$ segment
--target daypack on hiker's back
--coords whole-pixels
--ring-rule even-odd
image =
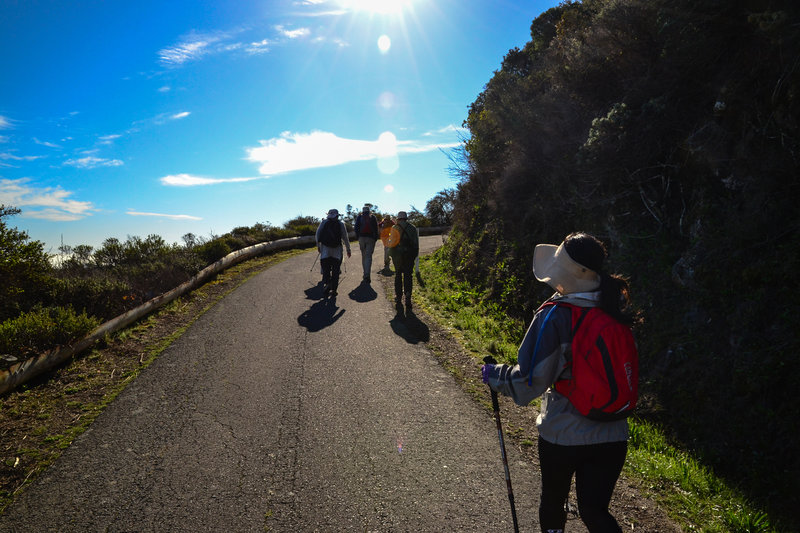
[[[373,232],[371,219],[371,215],[365,215],[361,214],[360,231],[361,235],[371,236]]]
[[[395,248],[399,251],[404,251],[410,247],[410,237],[407,235],[405,227],[401,228],[398,224],[394,224],[391,228],[387,246],[391,248]]]
[[[332,219],[327,219],[322,228],[320,234],[320,242],[324,245],[330,247],[338,247],[341,243],[341,226],[338,220]]]
[[[632,414],[638,400],[638,353],[631,330],[598,307],[581,307],[560,302],[552,302],[545,306],[556,305],[570,308],[572,315],[572,358],[562,375],[566,377],[555,382],[555,390],[566,396],[581,414],[591,419],[602,421],[620,420]]]
[[[418,251],[413,242],[411,237],[408,233],[408,225],[401,226],[397,224],[392,227],[389,239],[388,246],[390,249],[390,254],[395,264],[396,268],[402,269],[412,264]]]

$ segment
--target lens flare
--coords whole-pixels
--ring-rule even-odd
[[[391,40],[388,36],[384,34],[379,37],[377,43],[380,52],[384,54],[388,52],[391,47]]]
[[[389,91],[385,91],[379,95],[378,100],[378,105],[385,110],[389,110],[395,106],[396,98],[392,92]]]
[[[394,174],[399,168],[399,158],[397,152],[397,140],[394,134],[390,132],[385,132],[380,135],[378,140],[377,165],[380,172],[384,174]]]

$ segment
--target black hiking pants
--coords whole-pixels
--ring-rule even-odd
[[[408,265],[402,265],[402,268],[398,268],[395,264],[395,297],[396,303],[403,303],[403,295],[405,295],[405,302],[407,306],[411,305],[413,282],[413,268],[414,264],[412,260]]]
[[[322,269],[322,282],[326,289],[334,292],[337,291],[340,274],[342,260],[335,257],[327,257],[319,261]]]
[[[550,443],[539,437],[538,447],[542,478],[542,488],[539,517],[542,532],[560,532],[564,530],[567,516],[565,508],[573,476],[575,476],[578,510],[580,516],[590,533],[616,533],[622,530],[608,509],[615,485],[624,464],[627,451],[627,441],[577,446],[564,446]]]

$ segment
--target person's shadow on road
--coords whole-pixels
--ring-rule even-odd
[[[363,303],[377,299],[377,293],[371,286],[368,282],[364,281],[358,286],[349,293],[349,298],[357,302]]]
[[[310,332],[316,332],[335,323],[344,314],[345,310],[337,307],[335,298],[327,298],[319,301],[315,303],[306,311],[301,314],[297,320],[299,325],[306,328]]]
[[[430,340],[430,332],[428,326],[423,322],[414,314],[409,314],[404,317],[400,315],[396,316],[390,321],[390,325],[395,334],[403,338],[407,343],[412,344],[424,343]]]
[[[316,300],[320,300],[324,298],[324,286],[321,280],[314,287],[309,288],[304,291],[306,295],[306,299]]]

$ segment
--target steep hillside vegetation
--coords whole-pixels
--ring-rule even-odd
[[[530,269],[533,246],[538,242],[557,243],[572,230],[595,232],[609,244],[613,269],[629,276],[644,322],[636,330],[642,357],[645,397],[640,415],[663,425],[674,439],[789,523],[794,523],[800,472],[794,394],[799,385],[798,240],[800,76],[800,4],[791,0],[586,0],[561,4],[532,21],[530,43],[509,53],[470,108],[465,124],[471,132],[460,160],[453,233],[445,250],[459,276],[482,282],[488,298],[500,301],[510,314],[528,319],[549,290],[534,280]]]

